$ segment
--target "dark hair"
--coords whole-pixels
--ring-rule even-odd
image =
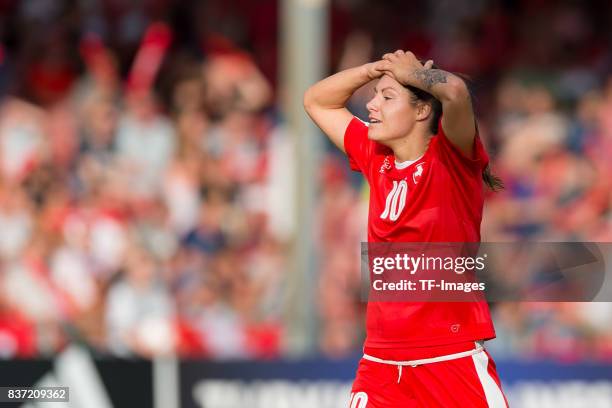
[[[429,124],[429,129],[432,135],[438,135],[440,119],[443,112],[442,107],[442,103],[431,94],[417,87],[406,85],[405,87],[411,92],[411,101],[414,105],[419,102],[430,104],[432,111],[431,118]],[[489,189],[495,192],[502,190],[504,187],[503,181],[491,172],[490,164],[488,164],[482,172],[482,179]],[[466,84],[470,93],[470,101],[473,101],[473,96],[469,84],[469,80],[466,76],[455,74],[463,80]],[[434,63],[431,69],[439,69]]]

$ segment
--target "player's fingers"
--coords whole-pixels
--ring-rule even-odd
[[[383,71],[383,76],[386,75],[392,78],[397,81],[397,79],[395,75],[392,71],[388,70],[384,70],[386,71]]]
[[[390,71],[393,66],[389,60],[385,59],[378,61],[375,68],[381,71]]]
[[[383,61],[381,60],[368,64],[369,68],[369,75],[372,79],[375,78],[379,77],[383,75],[383,71],[381,63]]]
[[[394,54],[398,56],[401,56],[405,54],[403,50],[399,49],[401,50],[396,50]]]
[[[383,55],[382,59],[384,60],[388,60],[388,61],[392,60],[395,56],[395,54],[393,53],[387,53]]]
[[[425,65],[424,63],[424,68],[427,69],[431,69],[433,65],[433,60],[429,59],[431,60],[426,61]]]

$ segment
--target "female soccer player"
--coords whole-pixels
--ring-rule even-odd
[[[496,181],[488,171],[488,157],[478,136],[470,95],[465,82],[454,74],[435,68],[431,60],[422,65],[413,53],[399,50],[385,55],[378,61],[342,71],[320,81],[307,90],[304,97],[305,109],[311,118],[348,157],[351,169],[363,173],[370,186],[368,242],[479,242],[484,197],[483,181],[494,189]],[[486,302],[420,302],[402,303],[369,301],[367,312],[367,337],[351,395],[350,408],[410,407],[506,407],[507,403],[502,391],[494,363],[483,347],[483,341],[496,337]],[[373,98],[368,102],[369,124],[357,119],[344,106],[358,88],[372,80],[378,80]]]

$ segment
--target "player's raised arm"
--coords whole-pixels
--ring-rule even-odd
[[[422,65],[412,52],[399,50],[394,53],[388,53],[383,56],[384,63],[382,67],[385,72],[391,74],[400,83],[421,89],[431,94],[442,103],[442,128],[450,141],[469,157],[472,153],[475,133],[475,120],[469,91],[463,79],[444,70],[431,68],[431,62]]]
[[[345,152],[343,139],[345,131],[353,116],[345,107],[348,100],[357,89],[372,80],[382,76],[381,66],[382,60],[339,72],[316,83],[305,92],[304,99],[304,106],[307,113],[317,125],[330,139],[335,145]]]

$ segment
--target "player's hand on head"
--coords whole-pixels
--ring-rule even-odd
[[[383,60],[380,60],[365,64],[365,66],[367,70],[369,78],[372,80],[379,78],[385,73],[383,69],[384,65],[385,65]]]
[[[433,65],[433,61],[429,60],[423,65],[416,56],[409,51],[398,50],[392,53],[387,53],[383,55],[382,60],[384,62],[382,68],[385,74],[388,74],[404,85],[410,84],[410,76],[416,71],[426,69],[430,69]]]

